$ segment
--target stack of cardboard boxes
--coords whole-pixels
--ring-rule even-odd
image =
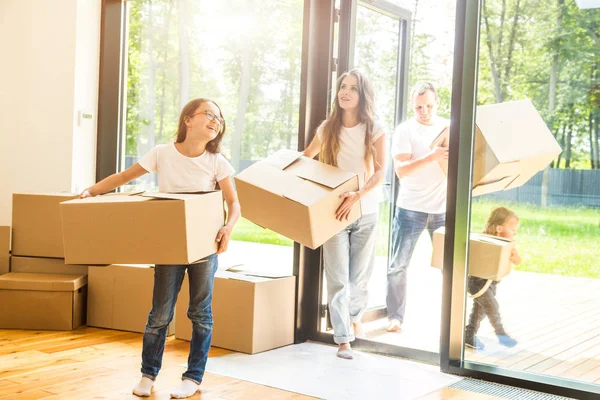
[[[224,222],[222,192],[216,192],[199,194],[172,194],[144,193],[111,195],[68,201],[61,204],[65,252],[67,261],[80,264],[113,264],[108,266],[89,266],[88,326],[92,326],[138,332],[143,332],[152,302],[153,277],[154,269],[149,265],[118,265],[114,263],[133,263],[188,264],[196,262],[217,251],[215,239]],[[220,271],[215,279],[213,306],[215,329],[213,336],[213,346],[252,353],[291,344],[294,339],[295,277],[262,278]],[[192,332],[191,323],[186,315],[189,302],[189,287],[187,275],[176,305],[175,318],[169,327],[167,334],[175,333],[178,338],[190,340]]]
[[[4,305],[0,317],[0,328],[45,329],[72,330],[85,323],[85,313],[87,290],[87,268],[83,266],[67,265],[64,258],[60,212],[59,206],[60,202],[74,198],[72,194],[13,194],[12,257],[10,257],[9,272],[0,276],[0,304]],[[10,235],[10,229],[2,228],[2,243],[1,270],[6,272],[6,237]]]

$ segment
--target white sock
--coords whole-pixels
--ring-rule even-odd
[[[188,379],[183,379],[179,385],[172,389],[170,394],[171,398],[187,398],[195,394],[199,389],[199,385],[196,383]]]
[[[136,396],[146,397],[150,396],[151,392],[154,382],[153,380],[147,377],[142,377],[140,381],[137,385],[133,390],[133,394],[138,395]]]

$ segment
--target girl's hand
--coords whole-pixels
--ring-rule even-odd
[[[216,254],[220,254],[226,251],[228,247],[228,245],[232,231],[230,227],[226,226],[223,226],[218,233],[216,240],[219,244]]]
[[[360,194],[357,192],[347,192],[340,195],[340,199],[341,198],[345,199],[336,211],[336,219],[340,221],[344,219],[348,220],[352,207],[360,198]]]
[[[94,196],[90,193],[89,189],[90,188],[86,189],[80,194],[79,198],[84,199],[82,198],[92,197]]]
[[[510,261],[515,265],[519,265],[521,262],[521,258],[516,248],[513,248],[512,252],[511,250]]]

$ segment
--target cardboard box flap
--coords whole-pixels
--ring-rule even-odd
[[[489,105],[477,106],[476,123],[489,145],[493,150],[499,162],[515,161],[546,154],[552,155],[551,159],[562,151],[559,145],[530,100],[515,101]]]
[[[183,200],[194,199],[203,194],[216,192],[214,191],[209,191],[207,192],[201,192],[179,193],[168,193],[150,192],[146,192],[141,195],[144,197],[155,199],[168,200]]]
[[[228,268],[224,271],[240,274],[243,274],[249,276],[261,277],[275,279],[289,277],[293,275],[273,271],[269,271],[253,270],[245,269],[245,265],[237,265]]]
[[[271,281],[272,279],[264,277],[255,276],[239,273],[227,271],[218,271],[214,276],[224,279],[229,279],[242,281],[249,282],[262,282]]]
[[[512,241],[509,239],[483,233],[471,233],[471,239],[477,240],[481,242],[489,243],[497,245],[503,245],[510,244]]]
[[[477,196],[485,194],[504,190],[514,181],[518,178],[518,174],[517,176],[511,176],[503,178],[497,181],[482,184],[475,186],[472,190],[472,196]]]
[[[512,176],[513,179],[519,175],[524,169],[523,162],[519,161],[513,161],[498,165],[486,174],[481,177],[478,181],[473,183],[482,184],[493,183]]]
[[[239,174],[235,176],[235,180],[239,180],[258,187],[271,193],[281,196],[288,190],[286,189],[302,184],[303,180],[295,176],[289,174],[278,168],[266,163],[259,162],[246,169]]]
[[[142,191],[138,191],[120,192],[114,192],[106,193],[101,195],[102,197],[109,196],[134,196],[143,194],[146,191],[140,190]]]
[[[436,146],[444,147],[448,147],[449,143],[449,128],[445,127],[435,139],[431,142],[430,147],[432,149]]]
[[[301,157],[284,170],[287,172],[292,173],[297,176],[328,187],[333,189],[354,177],[357,174],[350,172],[344,171],[339,168],[305,157]]]
[[[283,196],[291,200],[295,201],[308,207],[312,206],[315,203],[325,196],[329,194],[330,190],[324,187],[307,180],[304,180],[296,185],[290,186],[284,191]]]
[[[303,155],[302,152],[286,149],[282,149],[268,157],[261,162],[268,164],[278,169],[283,170]]]
[[[143,196],[135,195],[114,194],[109,196],[101,196],[89,197],[81,199],[75,199],[61,202],[60,204],[63,205],[90,204],[91,203],[116,203],[135,202],[150,201],[151,199]]]
[[[50,291],[74,291],[86,285],[87,285],[87,275],[44,274],[32,273],[9,273],[4,275],[0,276],[0,289],[15,290]]]

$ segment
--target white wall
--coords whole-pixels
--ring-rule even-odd
[[[0,52],[2,59],[0,66],[0,225],[10,225],[12,192],[54,192],[78,190],[93,182],[95,170],[96,118],[98,83],[100,0],[0,0]],[[93,120],[86,120],[82,126],[77,126],[77,112],[80,108],[93,114]]]

